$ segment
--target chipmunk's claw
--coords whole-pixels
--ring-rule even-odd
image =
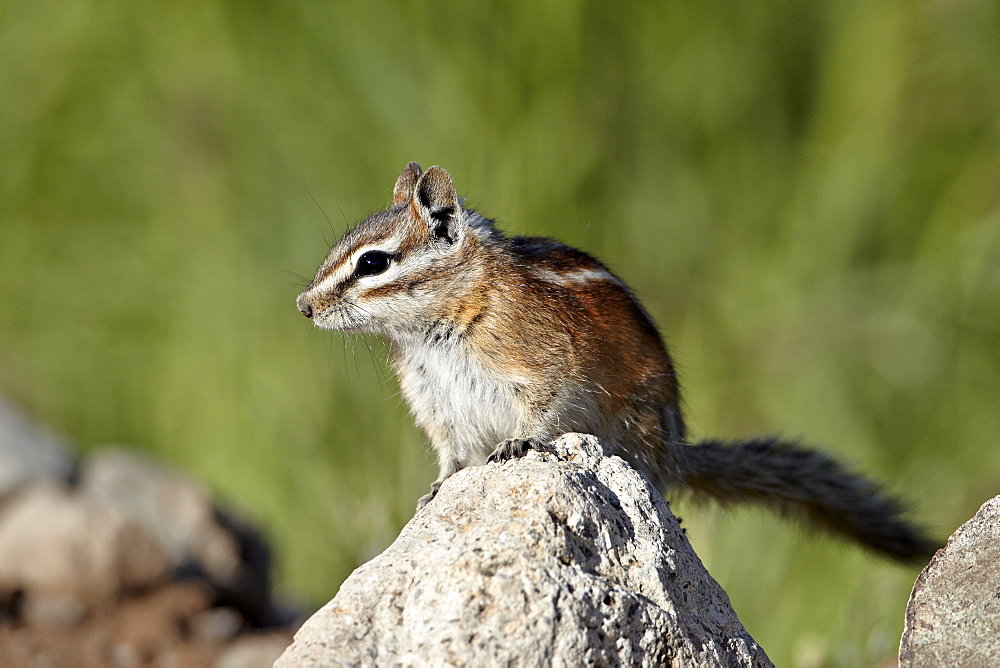
[[[442,483],[441,481],[435,481],[431,486],[431,488],[429,492],[419,498],[416,508],[416,512],[420,512],[424,507],[434,499],[440,488]]]
[[[535,450],[541,452],[553,452],[553,447],[547,442],[537,438],[513,438],[504,441],[497,446],[487,459],[488,463],[501,462],[522,457],[530,450]]]

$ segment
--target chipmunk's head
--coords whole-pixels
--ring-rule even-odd
[[[297,300],[299,310],[321,327],[353,332],[368,332],[391,336],[426,329],[447,299],[472,281],[475,271],[473,259],[478,246],[477,239],[484,239],[495,233],[490,223],[473,212],[463,210],[452,180],[447,171],[437,165],[423,172],[417,163],[411,162],[401,173],[394,188],[392,206],[360,222],[335,243],[312,282]]]

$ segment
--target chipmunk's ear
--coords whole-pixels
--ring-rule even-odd
[[[420,165],[415,162],[410,162],[404,169],[399,176],[395,185],[393,193],[393,205],[399,205],[410,201],[413,197],[417,182],[422,173]]]
[[[453,182],[448,172],[439,166],[433,166],[417,180],[412,204],[420,218],[427,223],[432,236],[452,243],[458,240],[460,230],[457,224],[460,219],[461,207]]]

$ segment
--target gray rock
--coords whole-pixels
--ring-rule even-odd
[[[264,541],[251,526],[218,509],[205,489],[192,479],[146,458],[122,449],[107,448],[92,455],[84,464],[79,485],[82,494],[131,517],[157,539],[171,557],[174,567],[205,578],[220,594],[220,602],[238,607],[255,625],[269,624],[274,613],[271,601],[270,553]]]
[[[946,546],[936,554],[917,579],[908,602],[899,658],[901,666],[988,666],[1000,663],[1000,495],[985,503],[974,517],[960,527],[949,539]]]
[[[272,634],[244,636],[233,642],[220,656],[215,664],[215,668],[271,668],[288,643],[288,637],[283,634]]]
[[[0,516],[0,592],[23,591],[26,597],[68,605],[77,602],[88,608],[109,602],[130,591],[145,588],[161,581],[169,569],[167,556],[155,541],[124,514],[85,499],[56,484],[39,483],[15,496]],[[39,604],[40,611],[53,607]]]
[[[48,431],[37,426],[21,411],[0,398],[0,498],[29,482],[40,479],[52,479],[67,482],[73,472],[75,464],[68,444]]]
[[[224,578],[240,565],[236,541],[215,520],[215,509],[207,492],[191,479],[136,453],[116,448],[106,448],[95,453],[86,460],[81,473],[79,487],[82,494],[128,515],[145,528],[167,550],[176,565],[194,557],[209,574]]]
[[[343,584],[337,596],[305,623],[275,666],[378,665],[717,665],[770,666],[767,656],[743,628],[722,589],[706,572],[659,492],[619,457],[606,457],[595,437],[570,433],[555,441],[555,454],[529,453],[522,460],[464,469],[446,481],[435,500],[409,522],[395,542],[379,556],[356,570]]]
[[[51,595],[43,591],[34,589],[28,592],[20,606],[20,621],[26,624],[38,626],[52,626],[68,628],[75,626],[84,619],[88,611],[88,604],[76,597],[63,595]]]
[[[239,612],[233,608],[227,607],[220,607],[206,610],[193,619],[190,624],[192,634],[200,638],[208,640],[228,640],[239,634],[243,626],[243,619]]]

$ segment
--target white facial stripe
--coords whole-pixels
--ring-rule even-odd
[[[340,283],[347,279],[354,270],[354,263],[341,263],[337,268],[312,289],[314,293],[322,293],[330,290]]]
[[[560,272],[544,269],[536,269],[535,274],[544,280],[565,287],[572,287],[594,281],[609,281],[617,284],[620,283],[615,277],[605,270],[598,268],[588,268],[586,269],[576,269],[565,272]]]

